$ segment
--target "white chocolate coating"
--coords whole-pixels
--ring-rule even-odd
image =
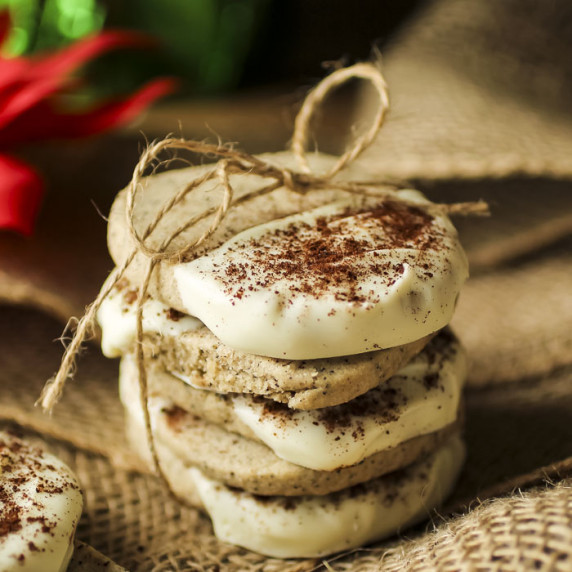
[[[105,356],[111,358],[119,357],[129,350],[136,340],[136,309],[137,289],[122,281],[119,288],[115,287],[104,300],[97,312],[97,319],[102,331],[102,351]],[[178,313],[159,301],[150,298],[145,301],[143,308],[142,331],[164,335],[176,336],[185,331],[199,329],[203,323],[192,317]]]
[[[426,214],[432,204],[416,191],[398,191],[391,200],[358,210],[350,199],[256,226],[240,233],[216,249],[190,262],[175,265],[174,276],[186,313],[199,318],[225,345],[249,353],[287,359],[312,359],[355,354],[382,348],[395,347],[421,338],[443,327],[450,321],[459,291],[468,274],[467,261],[453,226],[447,217],[436,212]]]
[[[40,451],[1,431],[0,436],[0,571],[15,571],[60,572],[66,570],[73,551],[73,540],[77,524],[81,515],[83,500],[76,478],[65,464],[52,455]]]
[[[206,477],[195,468],[186,467],[168,452],[165,460],[175,473],[171,485],[181,497],[196,498],[197,493],[213,522],[215,533],[220,539],[269,556],[283,558],[320,557],[340,551],[347,550],[387,537],[427,517],[432,509],[440,504],[452,489],[460,471],[465,456],[464,445],[458,437],[453,438],[427,458],[403,470],[335,494],[320,496],[288,497],[259,497],[227,487]]]
[[[279,457],[289,462],[315,470],[329,471],[356,464],[373,454],[399,445],[410,439],[440,430],[454,422],[457,418],[462,388],[466,374],[466,360],[464,351],[457,340],[444,331],[394,376],[377,387],[345,404],[317,410],[293,410],[284,405],[246,395],[234,395],[221,399],[221,407],[231,406],[235,416],[249,428],[257,439],[266,445]],[[133,358],[128,353],[120,372],[120,392],[122,401],[132,417],[140,417],[139,392]],[[152,409],[171,406],[167,395],[159,397],[154,395],[150,402]]]
[[[311,469],[329,471],[356,464],[373,454],[396,446],[415,437],[437,431],[454,422],[457,417],[463,383],[466,376],[466,361],[464,353],[458,342],[452,340],[443,348],[437,349],[431,344],[393,377],[367,393],[345,404],[321,410],[295,411],[278,404],[265,413],[265,404],[248,396],[238,396],[232,400],[237,417],[251,429],[258,438],[278,456],[288,461]]]

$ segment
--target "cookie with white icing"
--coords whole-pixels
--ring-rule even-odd
[[[211,240],[185,260],[174,263],[164,259],[156,267],[148,290],[152,297],[184,313],[198,318],[227,346],[248,353],[284,359],[306,360],[348,355],[404,345],[439,330],[450,321],[459,291],[468,274],[467,262],[455,230],[448,217],[416,191],[402,190],[383,198],[322,191],[301,196],[287,190],[232,208]],[[141,232],[149,225],[159,205],[204,168],[147,179],[136,204],[134,225]],[[149,243],[161,243],[175,227],[217,202],[222,189],[207,185],[208,189],[189,194],[181,209],[173,209],[151,235]],[[126,228],[125,195],[122,191],[113,205],[109,225],[109,247],[116,264],[121,265],[134,246]],[[236,197],[262,185],[255,176],[236,177]],[[140,283],[145,266],[143,257],[138,255],[125,274],[134,284]],[[176,239],[181,245],[201,231],[200,224]],[[285,153],[265,158],[291,166],[292,158]],[[324,167],[333,163],[330,157],[316,155],[315,162]],[[343,177],[367,179],[367,174],[346,170]]]
[[[263,444],[283,460],[317,471],[330,471],[359,464],[368,457],[404,444],[414,438],[441,430],[458,420],[462,389],[466,373],[466,362],[464,352],[455,337],[447,330],[434,338],[426,348],[388,380],[381,379],[377,386],[366,393],[342,405],[307,411],[295,410],[260,397],[242,394],[221,394],[194,388],[164,371],[154,363],[148,365],[147,376],[149,396],[166,404],[165,409],[179,408],[189,414],[188,425],[194,416],[226,431]],[[136,365],[133,355],[127,354],[120,364],[120,396],[127,409],[132,411],[139,400]],[[399,467],[397,457],[393,456],[393,462],[388,467],[383,456],[378,454],[376,464],[380,474]],[[192,457],[197,444],[186,447]],[[411,452],[405,455],[405,460],[414,458]]]
[[[404,469],[343,490],[337,493],[315,496],[260,496],[227,486],[208,477],[194,466],[187,464],[162,442],[156,443],[162,467],[171,488],[185,503],[202,508],[210,515],[217,536],[225,541],[236,544],[266,555],[283,558],[317,557],[352,548],[381,539],[429,516],[432,509],[438,506],[453,488],[465,457],[464,446],[458,436],[454,435],[436,450]]]
[[[79,485],[71,470],[56,457],[26,443],[5,432],[0,432],[0,569],[4,571],[30,571],[60,572],[66,569],[72,554],[75,530],[82,511],[83,500]]]
[[[143,345],[149,366],[157,370],[165,369],[194,387],[220,393],[244,393],[262,396],[283,403],[294,409],[316,409],[346,402],[376,386],[401,368],[427,344],[431,335],[399,347],[340,357],[309,360],[286,360],[245,353],[226,346],[198,320],[175,310],[149,297],[143,305]],[[123,278],[104,301],[98,312],[98,320],[102,330],[102,349],[107,357],[117,357],[133,351],[135,342],[137,289]]]
[[[239,232],[259,224],[277,219],[345,197],[346,193],[335,189],[308,193],[304,195],[282,188],[268,195],[237,205],[230,210],[215,233],[194,252],[192,256],[199,256],[221,245]],[[214,167],[212,163],[183,169],[174,169],[144,178],[142,190],[137,199],[133,222],[135,230],[141,235],[153,220],[162,205],[195,178],[203,175]],[[207,209],[218,206],[223,199],[223,190],[217,179],[191,192],[182,203],[166,214],[146,243],[156,248],[180,223]],[[118,266],[126,259],[134,248],[134,242],[128,231],[126,216],[127,188],[117,195],[109,214],[108,235],[108,248],[113,259]],[[185,313],[179,293],[174,286],[171,264],[164,262],[157,267],[148,289],[152,296]],[[257,176],[231,176],[235,199],[274,181]],[[172,248],[177,249],[193,241],[208,227],[208,223],[203,220],[174,239]],[[124,274],[131,283],[141,284],[146,258],[139,254]],[[278,164],[295,167],[295,161],[289,152],[265,154],[260,157]],[[374,174],[365,172],[349,165],[338,177],[342,180],[374,178]],[[333,158],[322,155],[311,155],[310,162],[315,171],[322,172],[332,166]]]
[[[285,461],[277,456],[267,447],[257,442],[226,431],[215,425],[200,420],[175,407],[161,406],[152,400],[150,406],[155,442],[161,444],[188,465],[197,467],[208,476],[229,486],[243,489],[255,494],[288,496],[306,494],[324,494],[341,490],[405,466],[434,450],[459,426],[455,423],[435,432],[417,437],[394,447],[372,455],[359,464],[330,471],[316,471]],[[145,428],[139,417],[126,412],[128,440],[136,451],[146,450],[147,444]]]
[[[211,478],[256,494],[275,495],[323,494],[336,491],[402,468],[436,448],[459,424],[461,391],[465,375],[465,359],[458,342],[447,333],[443,333],[396,375],[365,394],[343,405],[311,411],[296,411],[267,400],[241,395],[223,396],[191,388],[171,376],[154,368],[148,371],[149,407],[155,439],[187,463],[197,467]],[[146,440],[137,382],[137,371],[132,356],[126,356],[121,364],[120,395],[128,413],[130,440],[140,442],[136,446],[139,451]]]

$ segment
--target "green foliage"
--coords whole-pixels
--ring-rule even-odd
[[[11,34],[6,47],[7,55],[20,55],[32,53],[36,51],[60,47],[87,35],[98,31],[102,28],[105,17],[105,11],[102,5],[95,0],[0,0],[0,8],[9,8],[13,24]]]

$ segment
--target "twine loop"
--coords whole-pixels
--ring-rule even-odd
[[[378,68],[370,63],[360,63],[353,66],[337,70],[316,86],[307,96],[295,120],[291,149],[298,165],[298,171],[273,165],[255,156],[219,145],[173,138],[168,138],[153,144],[143,153],[136,167],[128,189],[126,216],[129,232],[139,252],[156,261],[165,260],[175,262],[182,259],[199,246],[213,234],[232,205],[234,193],[229,176],[247,174],[273,179],[274,183],[257,191],[256,197],[284,186],[295,193],[306,194],[309,190],[323,188],[331,184],[331,179],[351,162],[372,142],[382,125],[389,107],[389,98],[386,84]],[[356,139],[353,145],[341,156],[327,173],[319,175],[313,173],[307,159],[306,148],[312,118],[330,92],[354,77],[368,80],[377,91],[379,103],[375,116],[367,132]],[[142,188],[142,179],[149,166],[167,149],[189,151],[220,158],[215,167],[204,175],[193,180],[164,205],[141,236],[134,227],[135,198]],[[186,221],[155,249],[145,242],[166,214],[197,188],[212,179],[217,179],[224,190],[223,198],[218,208],[204,213],[195,218]],[[173,252],[169,252],[169,246],[176,237],[208,215],[214,215],[211,225],[198,239]],[[352,185],[346,185],[348,192]]]

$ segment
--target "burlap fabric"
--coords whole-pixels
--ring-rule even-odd
[[[48,202],[35,242],[1,236],[0,295],[6,304],[0,307],[0,418],[48,446],[76,470],[85,492],[86,506],[77,537],[128,569],[147,570],[505,570],[572,570],[572,242],[570,238],[572,154],[572,117],[565,105],[572,83],[571,13],[566,2],[447,0],[432,4],[396,41],[384,60],[394,102],[392,118],[364,160],[375,161],[382,173],[412,178],[436,200],[488,199],[495,215],[489,220],[457,220],[473,266],[473,276],[463,292],[453,324],[471,355],[470,377],[466,393],[468,462],[453,496],[432,521],[391,540],[327,560],[279,561],[216,541],[207,517],[174,501],[157,479],[146,472],[125,445],[122,414],[117,395],[117,363],[103,359],[95,345],[87,350],[75,380],[67,386],[63,400],[50,418],[32,406],[44,382],[57,368],[61,354],[62,318],[90,300],[111,265],[105,254],[104,224],[84,198],[93,195],[103,211],[135,163],[137,147],[128,149],[120,166],[109,139],[89,157],[69,162],[75,150],[67,149],[68,168],[53,171],[63,186]],[[107,165],[115,165],[115,180],[106,179]],[[100,166],[96,175],[82,161]],[[75,182],[86,194],[78,196]]]

